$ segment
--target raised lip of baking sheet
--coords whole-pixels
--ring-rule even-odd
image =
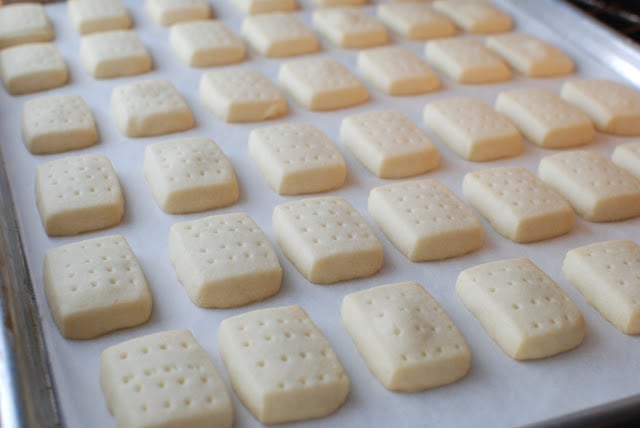
[[[5,328],[0,345],[2,360],[0,364],[0,415],[3,427],[64,425],[56,391],[53,387],[51,367],[45,349],[40,323],[41,315],[37,313],[33,285],[27,265],[3,158],[0,156],[0,189],[2,193],[0,204],[3,220],[0,230],[4,252],[2,261],[3,285],[2,309]],[[571,7],[554,0],[531,1],[523,0],[498,0],[498,4],[516,16],[518,21],[527,17],[535,19],[538,25],[562,35],[562,47],[570,51],[588,53],[618,75],[637,86],[640,82],[640,56],[637,50],[613,33],[583,17]],[[545,425],[587,421],[594,416],[612,411],[621,412],[640,402],[640,396],[633,396],[541,423]],[[371,376],[368,380],[373,387],[381,388],[360,361],[358,369],[360,375]],[[476,168],[489,167],[493,164],[475,164]],[[235,412],[240,411],[241,405],[235,400]],[[572,293],[573,300],[581,299],[577,294]],[[610,334],[619,334],[612,326]],[[420,279],[424,286],[430,279]],[[256,308],[251,306],[241,309],[246,311]],[[220,362],[216,359],[217,368],[222,369]],[[325,423],[330,424],[336,420],[327,419]],[[283,264],[288,262],[279,254]],[[491,341],[486,335],[482,341]],[[346,110],[344,114],[351,114],[352,110]],[[566,28],[569,21],[572,28]],[[487,232],[489,227],[483,223]],[[372,89],[371,93],[380,94]],[[467,337],[472,333],[466,332]]]

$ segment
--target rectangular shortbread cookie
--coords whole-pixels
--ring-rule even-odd
[[[611,160],[618,166],[624,169],[637,178],[640,179],[640,142],[634,142],[617,145],[612,154]]]
[[[573,249],[567,253],[563,263],[563,271],[568,280],[581,292],[588,302],[600,312],[602,316],[625,334],[635,335],[640,334],[640,278],[638,274],[640,270],[640,246],[631,240],[612,240],[592,244]]]
[[[390,40],[386,29],[383,24],[360,8],[350,7],[334,8],[318,9],[313,12],[312,19],[313,25],[318,32],[339,47],[353,49],[363,48],[377,46],[385,44]]]
[[[223,428],[231,428],[233,421],[233,407],[225,385],[207,353],[188,330],[175,330],[156,333],[136,338],[111,346],[103,351],[100,361],[100,381],[107,406],[115,418],[117,427],[148,427],[213,426]]]
[[[203,211],[228,206],[237,201],[239,197],[239,191],[235,171],[230,161],[214,141],[204,138],[186,138],[159,142],[146,146],[143,169],[154,199],[161,209],[168,213],[179,214]]]
[[[295,15],[288,13],[271,13],[251,16],[247,16],[242,23],[242,33],[252,47],[261,54],[267,57],[287,57],[312,53],[320,50],[320,45],[314,34]]]
[[[150,79],[149,80],[140,80],[118,86],[113,89],[111,97],[111,108],[117,128],[124,134],[130,137],[143,137],[154,136],[189,130],[194,126],[194,119],[191,110],[183,97],[169,80]]]
[[[207,20],[211,15],[211,8],[207,0],[146,0],[146,4],[147,10],[152,19],[158,24],[164,26],[170,26],[180,22],[185,22],[199,20]]]
[[[245,57],[245,48],[241,39],[224,22],[217,20],[204,20],[179,23],[171,26],[169,36],[169,41],[173,49],[181,60],[192,67],[205,67],[230,64],[242,61]]]
[[[567,101],[577,106],[589,116],[599,131],[612,134],[628,136],[635,136],[640,135],[640,92],[629,86],[618,82],[602,79],[574,79],[564,83],[561,90],[561,97]]]
[[[428,61],[455,81],[466,84],[480,84],[506,81],[511,78],[511,71],[502,59],[483,45],[479,40],[466,36],[447,38],[428,41],[425,48],[425,54]]]
[[[144,275],[136,257],[125,238],[119,234],[76,242],[48,250],[45,254],[43,272],[44,291],[55,322],[63,336],[70,339],[90,339],[120,329],[139,325],[148,321],[152,307],[152,298]]]
[[[35,3],[28,3],[24,4],[8,4],[0,7],[0,50],[12,46],[26,43],[43,42],[47,42],[52,40],[54,36],[53,28],[45,10],[43,5]]]
[[[258,70],[250,68],[238,68],[226,69],[209,71],[202,75],[199,86],[200,102],[218,117],[227,122],[247,122],[262,121],[283,116],[287,113],[288,109],[286,100],[274,83]]]
[[[436,11],[429,5],[416,2],[399,3],[401,2],[380,3],[377,8],[377,17],[392,30],[404,37],[413,40],[425,40],[429,39],[453,36],[457,30],[451,21],[444,15]]]
[[[340,140],[370,172],[381,178],[403,178],[425,173],[438,167],[440,161],[438,151],[435,146],[421,129],[405,115],[397,111],[370,111],[351,115],[344,118],[340,128]]]
[[[470,368],[471,354],[463,337],[450,318],[431,295],[417,282],[404,282],[376,287],[350,294],[344,297],[341,307],[342,322],[353,340],[360,354],[371,371],[385,387],[391,390],[409,392],[425,390],[452,383],[464,377]]]
[[[504,351],[508,355],[517,360],[524,360],[546,358],[572,349],[580,345],[584,337],[586,328],[584,319],[577,306],[549,276],[527,258],[504,260],[478,265],[460,272],[456,284],[456,292],[467,308],[478,320],[486,331]]]
[[[597,222],[625,220],[640,215],[640,181],[599,153],[588,151],[581,150],[577,151],[569,151],[543,157],[539,163],[538,174],[542,180],[555,189],[569,201],[577,213],[587,220]]]
[[[559,49],[552,45],[543,41],[532,35],[518,32],[509,32],[511,33],[489,36],[486,40],[486,46],[501,55],[514,69],[529,77],[553,77],[565,75],[571,73],[574,68],[573,61]]]
[[[32,98],[24,103],[22,115],[22,134],[24,143],[30,152],[34,154],[41,154],[56,153],[84,148],[95,144],[98,140],[98,134],[94,117],[84,100],[78,95],[66,95],[54,95]]]
[[[467,97],[443,98],[429,103],[424,108],[423,117],[427,126],[437,135],[457,154],[466,160],[480,162],[520,155],[523,149],[522,138],[518,130],[509,120],[478,98]]]
[[[80,42],[80,58],[87,73],[96,78],[110,78],[142,74],[151,70],[153,66],[150,53],[133,30],[114,30],[112,31],[95,33],[83,36]]]
[[[364,103],[369,99],[368,92],[362,83],[343,65],[332,58],[306,58],[288,61],[282,64],[279,71],[279,80],[282,86],[302,105],[311,110],[320,111],[331,110],[349,107]]]
[[[495,104],[496,109],[505,115],[516,125],[529,141],[546,148],[562,148],[573,147],[586,144],[592,141],[595,136],[594,126],[588,116],[576,107],[570,104],[548,89],[540,87],[507,90],[500,93],[497,98]]]
[[[438,0],[433,3],[433,7],[437,10],[445,14],[455,22],[460,28],[469,33],[486,34],[505,32],[510,30],[514,23],[508,14],[489,2],[474,0],[457,0],[453,1],[443,0]]]
[[[259,421],[265,424],[275,424],[324,417],[334,412],[346,401],[349,390],[349,379],[329,342],[301,307],[296,305],[258,310],[227,318],[221,322],[218,335],[220,353],[225,364],[234,390],[243,403]]]
[[[115,171],[107,156],[89,154],[57,159],[38,166],[35,181],[36,200],[44,227],[49,236],[59,236],[72,235],[106,228],[116,225],[121,221],[124,211],[124,203],[122,191]]]
[[[415,95],[434,91],[440,88],[441,84],[438,75],[416,54],[402,46],[393,46],[368,49],[360,52],[357,59],[359,71],[380,90],[392,96]]]
[[[169,236],[169,251],[172,263],[179,279],[194,304],[201,307],[226,308],[240,306],[270,297],[279,291],[282,277],[282,270],[276,254],[267,237],[251,217],[244,213],[229,213],[174,224],[171,228]]]
[[[319,7],[332,7],[353,6],[361,6],[367,4],[370,0],[313,0],[313,4]]]
[[[42,43],[29,43],[10,47],[0,51],[0,76],[8,92],[13,95],[18,95],[52,89],[66,84],[68,79],[68,70],[64,59],[54,43],[46,42]]]
[[[406,257],[415,262],[437,260],[459,256],[478,249],[483,245],[484,233],[481,225],[471,209],[462,202],[455,194],[439,181],[431,179],[395,183],[372,188],[368,198],[368,212],[389,239]]]
[[[121,29],[129,29],[132,25],[132,21],[128,11],[121,0],[70,0],[67,4],[69,18],[73,26],[78,33],[83,34]]]
[[[314,193],[327,191],[341,187],[345,181],[347,173],[345,160],[338,149],[321,130],[312,125],[288,123],[255,129],[250,132],[248,145],[250,155],[271,188],[281,195],[290,195]]]
[[[352,206],[346,199],[339,197],[321,197],[297,200],[275,206],[273,213],[273,230],[283,252],[303,276],[313,283],[320,284],[328,284],[372,275],[381,269],[383,262],[383,247],[364,218]]]
[[[523,243],[543,240],[566,234],[574,227],[574,213],[569,203],[552,188],[527,170],[519,167],[500,167],[467,173],[463,180],[463,190],[466,200],[481,213],[500,234],[513,241]]]
[[[250,14],[248,15],[277,12],[294,12],[298,7],[296,0],[230,0],[239,10],[245,14]]]

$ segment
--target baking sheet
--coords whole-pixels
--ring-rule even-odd
[[[179,61],[168,44],[168,29],[157,26],[147,17],[141,1],[127,1],[138,35],[150,49],[156,67],[153,72],[136,77],[97,81],[85,74],[78,59],[79,37],[68,25],[65,3],[46,6],[55,27],[57,44],[70,67],[71,83],[49,92],[81,94],[94,112],[101,137],[99,144],[83,151],[47,156],[32,156],[22,144],[19,123],[22,103],[43,93],[13,97],[0,89],[0,141],[41,319],[64,422],[70,427],[111,427],[114,422],[104,403],[98,380],[100,352],[106,347],[134,337],[169,329],[189,328],[209,353],[229,387],[228,378],[217,349],[217,325],[226,317],[256,309],[300,303],[331,342],[351,379],[351,392],[347,403],[331,417],[289,425],[309,427],[330,426],[509,426],[532,423],[620,399],[640,393],[636,377],[640,364],[639,338],[624,336],[599,316],[561,275],[561,262],[567,250],[599,240],[631,238],[640,241],[639,219],[609,224],[589,223],[577,218],[574,230],[566,236],[533,244],[517,244],[503,239],[482,219],[486,235],[485,247],[471,255],[441,262],[413,263],[400,254],[374,225],[377,234],[385,246],[385,267],[375,276],[328,286],[312,285],[297,272],[276,246],[270,222],[273,206],[299,197],[282,197],[270,190],[248,156],[247,134],[256,127],[286,122],[312,123],[320,127],[339,146],[349,166],[346,186],[329,194],[344,196],[373,224],[365,208],[369,189],[392,181],[375,178],[338,142],[340,120],[349,114],[378,109],[399,109],[424,129],[420,113],[428,101],[458,95],[477,96],[492,104],[500,90],[526,86],[544,86],[558,91],[565,78],[537,80],[517,76],[502,84],[461,86],[443,77],[444,89],[438,92],[414,97],[389,98],[366,83],[372,99],[362,106],[333,112],[312,113],[301,108],[288,97],[290,112],[285,118],[265,123],[227,124],[214,117],[198,102],[197,87],[203,69],[191,69]],[[418,393],[395,393],[385,390],[367,369],[340,322],[339,309],[342,298],[349,293],[382,284],[408,280],[418,281],[435,297],[459,327],[472,351],[472,367],[467,377],[449,386]],[[542,361],[516,362],[505,355],[464,307],[453,291],[458,272],[476,264],[512,257],[528,257],[553,278],[581,308],[588,326],[585,342],[576,350]],[[42,261],[45,250],[82,239],[113,234],[124,234],[137,255],[152,290],[155,305],[150,323],[88,341],[69,341],[60,336],[48,310],[42,288]],[[247,307],[227,310],[200,309],[192,304],[176,278],[168,257],[168,231],[171,224],[215,214],[242,211],[249,213],[273,242],[285,273],[281,291],[276,297]],[[58,158],[82,153],[97,153],[109,156],[120,178],[126,201],[124,222],[113,228],[76,237],[48,238],[41,224],[34,197],[34,178],[37,165]],[[232,161],[240,182],[241,198],[234,206],[210,212],[178,216],[165,215],[154,203],[142,173],[143,151],[147,145],[167,138],[199,136],[213,138]],[[195,115],[196,126],[192,131],[154,138],[128,139],[117,132],[110,114],[109,99],[112,88],[120,84],[147,78],[168,78],[184,94]],[[437,138],[428,132],[439,149],[442,163],[439,169],[424,176],[441,180],[460,196],[462,179],[466,172],[504,165],[519,165],[535,171],[541,157],[555,152],[526,143],[522,156],[488,163],[472,163],[459,159]],[[620,78],[612,69],[601,64],[540,23],[527,19],[506,2],[497,2],[515,15],[518,30],[533,33],[568,51],[578,66],[577,76]],[[250,51],[248,61],[232,67],[257,67],[275,82],[281,59],[266,59]],[[334,57],[356,72],[357,51],[339,49],[322,39],[323,51],[317,55]],[[242,16],[226,0],[212,1],[217,16],[239,32]],[[631,140],[599,134],[589,148],[609,156],[617,144]],[[261,426],[232,393],[237,427]],[[298,16],[310,26],[310,0],[302,1]],[[393,35],[393,39],[423,56],[423,42],[406,42]],[[554,2],[539,2],[551,7]]]

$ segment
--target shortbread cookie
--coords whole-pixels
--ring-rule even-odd
[[[370,370],[387,389],[408,392],[425,390],[452,383],[464,377],[470,368],[471,354],[463,337],[450,318],[430,294],[416,282],[404,282],[376,287],[350,294],[344,297],[341,307],[341,316],[344,325]]]
[[[478,320],[486,331],[509,356],[517,360],[524,360],[546,358],[572,349],[581,344],[585,334],[585,322],[577,306],[549,276],[527,258],[496,261],[469,268],[460,273],[456,283],[456,292],[467,308]]]
[[[83,34],[121,29],[129,29],[132,25],[132,21],[128,11],[121,0],[69,0],[67,5],[69,18],[73,26],[78,33]]]
[[[313,4],[320,7],[332,7],[353,6],[362,6],[368,4],[369,0],[313,0]]]
[[[158,24],[164,26],[170,26],[176,23],[208,19],[211,15],[211,9],[208,0],[146,0],[146,4],[147,10],[152,19]]]
[[[141,137],[154,136],[189,130],[195,125],[193,115],[185,100],[170,81],[158,79],[140,80],[115,87],[112,92],[111,99],[111,108],[117,128],[124,134],[130,137]]]
[[[445,14],[450,18],[462,29],[467,32],[472,33],[484,34],[497,33],[509,31],[513,25],[513,21],[509,15],[489,2],[473,0],[458,0],[454,1],[442,0],[438,0],[433,3],[433,7],[437,10]]]
[[[541,179],[554,188],[568,200],[578,214],[587,220],[597,222],[625,220],[640,215],[640,181],[599,153],[588,151],[569,151],[543,157],[539,163],[538,172]]]
[[[455,37],[428,41],[425,50],[426,57],[429,62],[452,79],[464,84],[478,84],[499,82],[511,79],[511,71],[501,58],[483,45],[479,40],[466,36]]]
[[[70,339],[90,339],[119,329],[136,326],[145,323],[150,317],[152,306],[152,298],[144,275],[136,257],[125,238],[119,234],[76,242],[48,250],[45,254],[43,273],[44,289],[53,318],[63,336]]]
[[[252,47],[261,54],[267,57],[288,57],[316,52],[320,49],[320,45],[313,33],[295,15],[288,13],[271,13],[251,16],[247,16],[242,22],[242,33]]]
[[[379,186],[371,190],[368,199],[368,212],[389,239],[406,257],[415,262],[437,260],[459,256],[478,249],[483,245],[484,233],[480,223],[470,208],[465,205],[460,199],[441,182],[431,179],[426,179]]]
[[[126,30],[116,30],[85,35],[80,39],[80,58],[87,73],[96,78],[109,78],[142,74],[151,70],[153,66],[151,56],[146,48],[134,31]]]
[[[346,163],[340,152],[324,133],[313,125],[289,123],[260,128],[252,130],[249,136],[249,152],[264,178],[272,189],[282,195],[292,195],[322,192],[338,188],[344,184],[346,177]]]
[[[24,143],[30,152],[34,154],[47,154],[79,149],[96,144],[98,140],[98,134],[94,118],[89,108],[83,99],[77,95],[68,95],[55,95],[32,98],[24,103],[22,115],[22,134]]]
[[[572,60],[560,50],[554,46],[541,40],[534,36],[528,34],[516,32],[490,36],[486,40],[486,45],[501,56],[515,69],[521,73],[529,77],[553,77],[565,75],[570,73],[574,70],[574,65]]]
[[[53,28],[45,10],[43,5],[35,3],[27,3],[25,4],[8,4],[0,7],[0,49],[20,44],[39,42],[47,42],[52,40],[54,36]]]
[[[602,316],[625,334],[635,335],[640,334],[640,280],[638,276],[640,269],[640,246],[631,240],[612,240],[592,244],[573,249],[567,253],[563,263],[563,271],[568,280],[581,292],[588,302],[600,312]]]
[[[637,178],[640,179],[640,142],[632,142],[618,145],[613,152],[611,159],[618,166],[624,169]]]
[[[223,428],[231,428],[233,421],[233,407],[225,385],[207,353],[188,330],[173,330],[153,334],[129,340],[112,346],[103,351],[100,361],[100,381],[108,409],[114,416],[117,427],[172,427],[189,425],[194,426],[213,426]]]
[[[400,3],[400,2],[380,3],[377,8],[377,17],[392,30],[404,37],[413,40],[425,40],[437,38],[453,36],[457,30],[451,21],[443,14],[434,10],[431,6],[423,3],[415,2]]]
[[[424,109],[423,115],[426,125],[437,135],[457,154],[466,160],[480,162],[515,156],[519,155],[523,151],[522,138],[516,127],[502,115],[478,98],[466,97],[456,97],[437,100],[427,104]]]
[[[259,421],[265,424],[275,424],[324,417],[334,412],[346,401],[349,389],[349,380],[331,345],[302,308],[298,305],[257,310],[228,318],[221,322],[218,335],[220,353],[225,364],[234,390],[243,403]]]
[[[72,235],[106,228],[116,225],[121,221],[124,211],[123,194],[115,170],[107,157],[99,155],[83,155],[58,159],[42,164],[37,169],[35,184],[36,200],[44,227],[48,236],[57,236]]]
[[[175,224],[170,228],[169,243],[170,257],[179,279],[193,303],[200,307],[215,308],[225,308],[241,306],[270,297],[279,291],[282,277],[282,270],[275,252],[266,236],[253,220],[246,213],[232,213],[207,217]]]
[[[339,197],[322,197],[297,200],[276,206],[273,212],[273,230],[283,252],[295,266],[301,274],[311,282],[318,284],[328,284],[372,275],[381,269],[383,262],[383,250],[381,244],[366,221],[351,205],[346,199]]]
[[[381,178],[403,178],[425,173],[438,167],[440,161],[437,149],[423,131],[405,115],[397,111],[369,111],[348,116],[343,119],[340,129],[340,140],[370,172]]]
[[[392,96],[415,95],[434,91],[440,88],[441,84],[438,76],[420,57],[411,51],[401,46],[393,46],[368,49],[360,52],[357,59],[358,67],[361,73],[380,90]]]
[[[562,98],[578,107],[590,117],[599,131],[611,134],[630,136],[640,135],[640,92],[629,86],[615,81],[600,79],[577,79],[565,82],[561,91]]]
[[[227,206],[236,202],[239,196],[239,190],[235,172],[231,163],[219,147],[211,140],[204,138],[189,138],[165,141],[152,144],[146,147],[144,161],[144,174],[149,184],[153,197],[161,209],[168,213],[179,214],[203,211]]]
[[[236,63],[242,61],[245,57],[245,48],[241,39],[224,22],[216,20],[205,20],[180,23],[171,26],[169,37],[170,44],[180,59],[191,67],[206,67]]]
[[[552,188],[527,170],[519,167],[500,167],[467,173],[463,180],[463,190],[466,200],[479,211],[500,234],[513,241],[521,243],[533,242],[548,239],[568,233],[574,226],[574,213],[569,203]]]
[[[545,88],[538,87],[530,88],[514,89],[502,92],[498,95],[495,105],[497,110],[505,115],[516,125],[529,141],[546,148],[567,148],[586,144],[592,141],[595,136],[594,127],[588,116],[576,107],[563,100],[555,93]]]
[[[383,24],[360,8],[344,7],[334,8],[318,9],[313,12],[312,19],[313,25],[318,32],[336,45],[343,48],[363,48],[377,46],[385,44],[390,40],[386,29]]]
[[[64,59],[54,43],[28,43],[7,48],[0,51],[0,76],[8,92],[13,95],[18,95],[52,89],[66,84],[68,79],[68,70]]]
[[[287,113],[288,109],[286,100],[280,91],[266,76],[256,69],[246,68],[237,68],[231,69],[227,68],[222,70],[216,70],[207,72],[202,75],[199,86],[199,93],[200,99],[204,106],[221,119],[227,122],[251,122],[268,120],[283,116]]]
[[[280,67],[279,74],[279,80],[281,84],[301,105],[310,110],[321,111],[331,110],[349,107],[364,103],[370,98],[363,84],[342,64],[331,58],[304,58],[283,63]]]
[[[296,0],[230,0],[239,10],[245,14],[249,14],[249,15],[266,13],[277,12],[290,12],[295,11],[298,7]]]

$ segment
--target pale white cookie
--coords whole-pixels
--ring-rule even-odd
[[[8,92],[13,95],[18,95],[46,90],[62,86],[68,82],[68,70],[64,59],[54,43],[44,43],[28,43],[7,48],[0,51],[0,76]]]
[[[224,22],[217,20],[204,20],[179,23],[171,26],[169,36],[171,46],[181,60],[192,67],[206,67],[236,63],[245,59],[245,48],[241,39]]]
[[[574,213],[568,202],[551,187],[524,168],[516,167],[500,167],[467,173],[463,180],[463,192],[467,201],[478,210],[501,235],[515,242],[524,243],[545,240],[568,233],[574,226]]]
[[[552,45],[543,41],[532,35],[518,32],[512,32],[503,34],[490,36],[486,38],[486,45],[505,59],[509,65],[521,73],[529,77],[555,77],[565,75],[571,73],[574,69],[574,63],[568,56],[559,49]]]
[[[35,3],[26,3],[22,4],[8,4],[0,7],[0,49],[20,44],[38,42],[46,42],[51,41],[54,37],[53,28],[43,5]]]
[[[248,68],[237,68],[208,71],[202,75],[199,86],[199,97],[204,106],[221,119],[227,122],[251,122],[268,120],[283,116],[287,113],[288,109],[286,100],[278,88],[266,76],[256,69]]]
[[[461,272],[456,283],[456,292],[467,308],[477,319],[486,331],[507,355],[517,360],[524,360],[546,358],[572,349],[580,345],[584,337],[586,328],[584,318],[576,305],[548,275],[527,258],[501,260],[474,266]]]
[[[428,41],[425,48],[425,54],[428,61],[452,79],[464,84],[478,84],[499,82],[509,80],[511,76],[510,69],[499,56],[484,46],[479,40],[466,36],[447,38]]]
[[[291,195],[315,193],[327,191],[341,187],[345,181],[347,172],[345,161],[337,147],[332,143],[324,133],[313,125],[289,123],[255,129],[250,132],[248,145],[251,157],[258,167],[263,177],[272,189],[282,195]]]
[[[121,221],[124,211],[124,203],[122,191],[115,171],[107,156],[89,154],[53,160],[38,166],[35,181],[36,201],[46,233],[50,236],[59,236],[72,235],[106,228],[116,225]]]
[[[575,79],[564,83],[561,90],[561,97],[572,104],[576,105],[590,117],[599,131],[611,134],[630,136],[640,135],[640,92],[630,86],[614,81],[602,79]]]
[[[69,18],[73,26],[78,33],[83,34],[121,29],[129,29],[132,25],[132,21],[128,11],[121,0],[69,0],[67,3]]]
[[[370,370],[386,388],[396,391],[411,392],[429,389],[452,383],[464,377],[470,368],[471,354],[463,337],[447,314],[430,294],[417,282],[404,282],[380,286],[353,293],[344,297],[341,307],[342,321]]]
[[[270,297],[279,292],[282,276],[282,270],[276,254],[267,237],[253,220],[246,213],[229,213],[174,224],[171,228],[169,236],[169,251],[171,260],[179,279],[193,303],[198,306],[209,308],[225,308],[241,306]]]
[[[438,0],[433,3],[433,7],[437,10],[445,14],[451,19],[462,29],[467,32],[472,33],[484,34],[497,33],[508,31],[512,28],[513,24],[512,18],[508,14],[489,2],[474,0],[457,0],[453,1],[443,0]]]
[[[640,280],[638,276],[640,269],[640,246],[631,240],[612,240],[595,243],[570,250],[566,255],[562,266],[565,276],[582,294],[590,304],[600,312],[602,316],[622,332],[626,334],[635,335],[640,334]]]
[[[313,4],[319,7],[333,7],[354,6],[362,6],[367,4],[370,0],[313,0]]]
[[[96,78],[110,78],[142,74],[151,70],[153,66],[150,53],[134,31],[128,30],[113,30],[115,31],[101,32],[82,36],[80,43],[80,59],[87,73]]]
[[[315,52],[320,49],[320,45],[314,34],[295,15],[288,13],[271,13],[244,17],[242,24],[242,33],[252,47],[261,54],[267,57],[286,57],[306,54]]]
[[[595,136],[595,130],[593,124],[587,115],[577,108],[565,101],[549,89],[540,87],[513,89],[499,93],[495,103],[496,109],[510,119],[530,141],[542,147],[549,148],[562,148],[573,147],[586,144],[592,141]]]
[[[97,143],[98,139],[98,134],[94,117],[85,101],[79,95],[68,95],[54,95],[32,98],[24,103],[22,114],[22,134],[24,143],[30,152],[34,154],[43,154],[56,153],[88,147]]]
[[[357,63],[359,72],[379,89],[389,95],[396,96],[413,95],[431,92],[439,89],[441,85],[439,77],[417,54],[401,46],[375,48],[364,50],[358,54]]]
[[[236,6],[242,13],[250,15],[256,14],[276,12],[294,12],[298,7],[296,0],[230,0],[230,2]]]
[[[640,180],[640,142],[634,141],[635,142],[626,143],[618,145],[613,152],[611,158],[614,163],[627,171]]]
[[[452,22],[443,14],[434,10],[430,5],[418,2],[390,2],[379,4],[376,11],[378,19],[379,19],[392,30],[402,36],[412,40],[426,40],[435,38],[448,37],[453,36],[457,31]]]
[[[156,23],[163,26],[170,26],[176,23],[208,19],[212,13],[208,0],[146,0],[146,7],[149,14]]]
[[[385,185],[373,188],[368,196],[368,212],[389,239],[406,257],[415,262],[437,260],[460,256],[480,248],[484,241],[484,233],[481,225],[471,209],[464,204],[455,194],[439,181],[431,179],[425,179]]]
[[[318,9],[313,12],[312,19],[313,25],[318,32],[336,45],[343,48],[363,48],[377,46],[385,44],[389,41],[389,37],[386,28],[374,17],[368,14],[362,9],[353,7],[340,7],[338,8],[332,8]]]
[[[332,58],[305,58],[285,62],[280,66],[279,75],[279,80],[282,86],[303,106],[308,109],[318,111],[332,110],[354,106],[366,102],[369,98],[368,92],[362,83],[343,65]]]
[[[89,339],[117,330],[143,324],[149,319],[152,308],[152,297],[143,272],[134,253],[125,238],[119,234],[76,242],[48,250],[45,254],[43,272],[44,289],[53,318],[63,336],[70,339]]]
[[[111,109],[117,128],[124,134],[130,137],[141,137],[154,136],[189,130],[195,125],[193,115],[185,100],[169,80],[151,79],[148,80],[140,80],[118,86],[113,89],[111,97]]]
[[[102,352],[100,363],[100,382],[108,409],[113,413],[117,427],[170,427],[185,426],[186,421],[192,426],[213,426],[223,428],[231,428],[233,424],[233,406],[225,385],[207,353],[188,330],[174,330],[156,333],[128,340],[109,347]]]
[[[321,197],[296,200],[275,206],[273,213],[273,230],[283,252],[295,266],[301,274],[311,282],[318,284],[328,284],[372,275],[381,269],[383,262],[383,252],[382,245],[367,222],[346,199],[339,197]]]
[[[148,145],[145,150],[144,163],[144,174],[156,202],[161,209],[168,213],[179,214],[203,211],[227,206],[232,204],[238,200],[239,192],[235,171],[230,161],[214,141],[204,138],[188,138],[164,141]]]
[[[349,379],[329,342],[301,307],[296,305],[258,310],[231,317],[221,321],[218,336],[220,354],[225,364],[234,390],[243,403],[259,421],[265,424],[275,424],[324,417],[334,412],[346,401],[349,390]]]
[[[381,178],[403,178],[425,173],[437,168],[440,162],[437,149],[423,131],[405,115],[397,111],[370,111],[351,115],[344,118],[340,128],[340,140],[370,172]]]
[[[589,221],[599,222],[624,220],[640,215],[640,181],[599,153],[588,151],[580,150],[578,151],[569,151],[543,157],[540,161],[538,169],[538,174],[542,180],[554,188],[570,202],[577,214]]]

